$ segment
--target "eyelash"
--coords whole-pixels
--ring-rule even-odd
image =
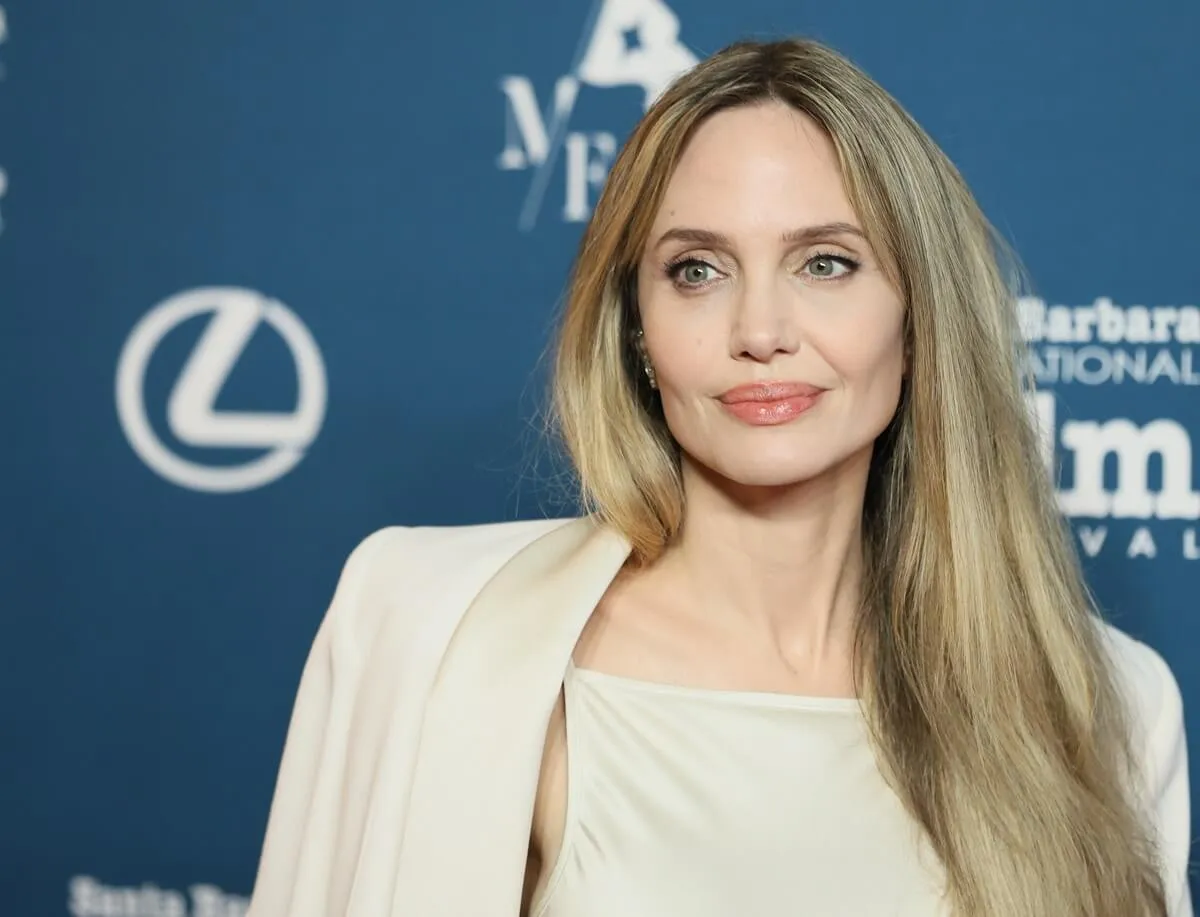
[[[690,284],[680,284],[678,274],[684,267],[696,264],[715,269],[708,261],[692,256],[684,256],[664,263],[663,270],[667,277],[681,289],[690,290],[703,289],[708,283],[698,285]],[[851,257],[833,252],[823,252],[817,251],[805,263],[805,267],[811,265],[814,261],[824,259],[837,262],[848,268],[848,272],[837,277],[829,278],[814,278],[821,282],[834,282],[846,279],[854,274],[861,265],[859,261]]]

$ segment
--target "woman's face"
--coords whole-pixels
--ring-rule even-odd
[[[688,458],[730,480],[746,485],[779,486],[811,479],[855,459],[869,459],[872,443],[896,412],[904,369],[903,304],[867,243],[844,190],[834,147],[812,120],[788,106],[776,103],[721,111],[699,126],[671,178],[639,266],[638,297],[646,352],[653,366],[668,427]]]

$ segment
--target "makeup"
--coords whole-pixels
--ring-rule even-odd
[[[785,382],[764,382],[740,386],[730,390],[719,396],[718,400],[729,413],[743,422],[755,425],[777,425],[785,423],[803,414],[815,405],[825,390],[805,383]]]

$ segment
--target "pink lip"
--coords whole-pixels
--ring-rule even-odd
[[[728,412],[744,422],[756,425],[776,425],[788,422],[811,408],[825,389],[802,383],[768,382],[740,386],[725,393],[718,398]]]
[[[820,394],[825,389],[804,383],[782,382],[760,382],[739,386],[731,389],[719,396],[719,400],[726,404],[750,402],[775,402],[796,397],[813,398]]]

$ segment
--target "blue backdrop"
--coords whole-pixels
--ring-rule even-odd
[[[382,524],[467,523],[570,512],[557,500],[531,423],[544,379],[543,349],[581,227],[615,149],[665,78],[737,37],[805,33],[840,47],[890,89],[946,148],[1029,267],[1040,297],[1023,303],[1051,459],[1099,601],[1118,624],[1161,650],[1182,684],[1192,736],[1199,736],[1200,479],[1192,439],[1200,430],[1200,262],[1194,216],[1200,209],[1200,5],[1182,0],[1143,0],[1133,16],[1123,3],[1049,0],[800,3],[793,0],[633,0],[419,3],[214,0],[202,3],[0,1],[0,378],[3,394],[0,711],[0,910],[23,917],[240,914],[250,890],[290,706],[303,659],[347,552]]]

